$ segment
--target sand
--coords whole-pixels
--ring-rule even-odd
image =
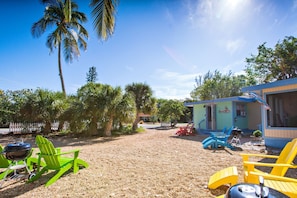
[[[209,177],[217,171],[229,166],[237,166],[239,173],[239,181],[243,182],[242,173],[242,161],[240,153],[257,153],[264,152],[265,147],[261,146],[254,146],[248,138],[242,138],[243,145],[234,151],[227,148],[218,150],[203,149],[201,141],[208,136],[204,135],[188,136],[179,137],[175,135],[176,129],[169,129],[163,130],[152,128],[142,133],[111,138],[101,137],[81,138],[65,136],[50,136],[49,139],[52,140],[56,147],[61,147],[63,151],[68,151],[74,149],[80,149],[79,157],[89,163],[89,168],[81,169],[76,175],[71,172],[64,175],[52,185],[48,187],[43,186],[46,182],[53,175],[53,171],[45,174],[38,180],[32,183],[25,183],[26,180],[18,181],[13,180],[5,182],[0,190],[0,197],[110,197],[144,197],[148,198],[163,197],[185,198],[202,197],[215,197],[222,194],[226,191],[227,187],[222,187],[216,190],[211,190],[207,188]],[[34,138],[30,136],[22,137],[25,142],[31,143],[35,153],[38,150],[34,142]],[[10,141],[14,141],[15,137],[1,138],[0,143],[4,146]]]

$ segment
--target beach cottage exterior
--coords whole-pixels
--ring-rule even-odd
[[[266,146],[281,148],[289,141],[297,137],[297,78],[291,78],[293,79],[282,80],[270,83],[242,88],[242,92],[246,94],[244,96],[240,96],[203,101],[199,101],[190,103],[185,103],[185,106],[193,107],[193,122],[198,132],[221,131],[224,127],[228,128],[232,126],[240,128],[245,133],[251,133],[255,130],[259,129],[262,131]]]
[[[186,103],[184,106],[193,107],[193,120],[196,129],[200,132],[217,131],[221,131],[225,127],[229,128],[232,126],[240,128],[243,132],[249,132],[253,131],[257,129],[261,126],[261,104],[254,99],[249,97],[241,96],[237,96],[235,97],[223,98],[212,100],[194,102],[190,103]]]
[[[279,148],[283,148],[286,143],[292,139],[297,137],[297,78],[291,78],[293,79],[282,80],[270,83],[255,86],[247,87],[243,88],[242,91],[247,93],[252,92],[257,94],[261,96],[270,106],[270,110],[269,110],[263,106],[260,106],[261,123],[262,127],[261,127],[264,137],[266,146],[270,146]]]

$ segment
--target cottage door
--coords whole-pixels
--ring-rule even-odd
[[[209,130],[215,130],[216,128],[216,106],[213,104],[209,105],[206,108],[207,128]]]

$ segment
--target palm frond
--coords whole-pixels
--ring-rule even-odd
[[[61,39],[62,39],[60,34],[59,33],[58,29],[57,29],[54,31],[50,34],[49,34],[47,38],[46,45],[50,50],[50,52],[52,52],[54,48],[58,47],[58,46],[61,41]]]
[[[94,18],[93,24],[98,37],[103,40],[107,39],[113,34],[114,30],[115,23],[116,7],[118,3],[118,0],[92,0],[90,5],[93,9],[92,11],[92,15]]]

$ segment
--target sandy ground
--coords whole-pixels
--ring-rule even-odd
[[[234,151],[227,148],[214,151],[202,148],[201,141],[208,136],[202,135],[177,137],[175,133],[178,129],[169,129],[165,130],[155,129],[147,129],[146,132],[133,135],[109,138],[96,137],[90,138],[82,138],[54,136],[49,137],[57,147],[62,147],[62,151],[67,151],[73,149],[80,149],[79,157],[89,163],[89,167],[85,169],[81,169],[76,175],[71,172],[66,174],[49,187],[44,187],[45,182],[53,175],[53,171],[43,175],[39,180],[32,183],[26,183],[25,180],[21,181],[5,181],[0,192],[0,197],[104,197],[145,197],[149,198],[162,197],[186,198],[201,197],[215,197],[224,193],[227,188],[223,187],[216,190],[209,190],[207,187],[208,180],[211,175],[221,169],[230,166],[237,166],[240,176],[239,181],[242,182],[242,161],[239,153],[259,153],[264,151],[265,147],[252,145],[250,139],[242,138],[243,145]],[[4,146],[9,142],[16,141],[12,137],[0,138],[0,143]],[[37,148],[32,137],[22,137],[24,141],[32,144],[33,148]],[[35,152],[39,149],[34,149]]]

